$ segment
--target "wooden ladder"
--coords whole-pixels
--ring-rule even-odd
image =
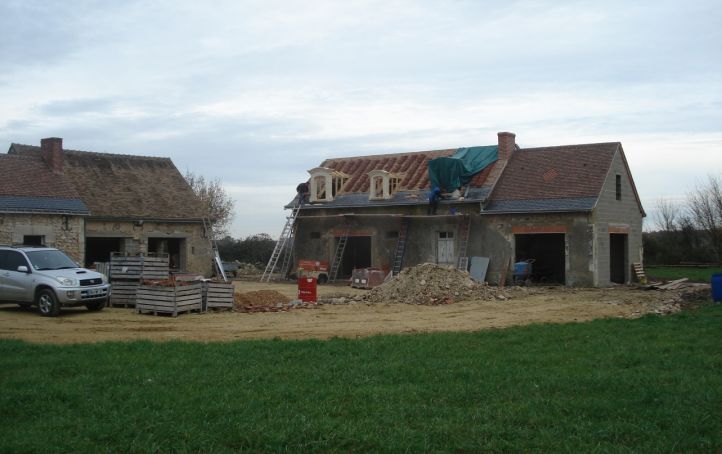
[[[464,215],[459,230],[459,236],[458,259],[457,268],[458,270],[467,271],[468,269],[469,258],[467,254],[468,250],[468,244],[470,232],[471,221],[469,215]]]
[[[407,238],[408,232],[408,218],[404,217],[401,221],[396,248],[393,259],[392,270],[392,275],[395,276],[400,272],[402,268],[404,255],[406,247]]]
[[[291,215],[288,217],[267,265],[261,278],[261,282],[265,281],[270,282],[272,275],[281,256],[286,250],[288,244],[292,247],[295,230],[295,222],[301,206],[297,206],[292,209]]]
[[[342,262],[345,249],[348,238],[348,232],[342,235],[344,236],[340,236],[332,264],[329,274],[329,282],[335,282],[337,278],[338,271]]]

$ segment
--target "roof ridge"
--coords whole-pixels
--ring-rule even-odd
[[[530,147],[524,148],[520,146],[519,151],[541,150],[548,149],[555,149],[564,148],[583,147],[604,145],[615,145],[619,146],[622,143],[618,141],[613,142],[609,142],[587,143],[576,144],[558,145],[552,146],[534,147]]]
[[[465,147],[445,148],[441,149],[429,150],[414,151],[391,153],[387,153],[367,155],[360,155],[344,157],[340,157],[328,158],[323,161],[326,162],[332,160],[344,160],[364,158],[368,159],[371,158],[381,158],[396,157],[400,156],[420,154],[431,153],[439,153],[452,151],[457,150],[461,148],[470,148],[482,146],[496,146],[496,144],[492,145],[477,145]]]
[[[63,152],[69,154],[83,154],[103,156],[112,157],[116,157],[131,158],[153,160],[171,160],[171,158],[167,157],[150,156],[142,155],[122,154],[118,153],[101,152],[78,150],[63,148]],[[37,149],[39,152],[42,148],[40,146],[17,143],[11,143],[11,147],[15,145],[33,149]]]

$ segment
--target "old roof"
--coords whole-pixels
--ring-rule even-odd
[[[200,220],[205,214],[195,195],[172,161],[168,158],[101,153],[64,149],[64,163],[62,173],[73,185],[80,197],[90,210],[92,217],[172,220]],[[38,156],[40,152],[40,147],[12,143],[11,150],[25,156],[29,155]]]
[[[615,154],[620,148],[619,142],[587,144],[520,149],[513,153],[491,197],[489,205],[485,208],[485,212],[581,211],[591,211],[600,193]]]
[[[54,174],[39,156],[0,155],[0,201],[0,212],[27,213],[56,213],[86,215],[89,213],[87,206],[83,203],[77,191],[68,178],[62,175]]]

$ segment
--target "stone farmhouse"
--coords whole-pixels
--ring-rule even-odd
[[[183,177],[169,158],[98,153],[63,149],[61,138],[42,139],[40,147],[12,143],[6,155],[0,155],[0,244],[43,244],[61,249],[78,262],[90,266],[95,262],[108,262],[111,252],[134,253],[168,253],[172,270],[209,275],[212,267],[211,246],[204,227],[202,206]]]
[[[513,133],[500,132],[495,146],[329,159],[309,171],[309,200],[296,212],[293,248],[294,260],[328,260],[333,271],[335,255],[338,279],[349,277],[354,268],[374,267],[392,271],[426,262],[468,268],[468,257],[489,257],[487,281],[497,283],[502,275],[510,279],[514,262],[532,260],[532,281],[558,283],[570,286],[602,286],[629,282],[633,277],[632,264],[642,262],[642,220],[645,215],[621,143],[617,142],[529,148],[519,148]],[[437,159],[467,156],[478,151],[485,152],[491,163],[462,180],[462,187],[446,187],[436,214],[428,214],[428,196],[432,185],[429,170]],[[294,209],[298,204],[298,197],[285,207]],[[454,166],[444,165],[444,170],[455,173]],[[448,183],[433,181],[441,186]]]

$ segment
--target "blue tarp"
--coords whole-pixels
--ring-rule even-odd
[[[470,182],[474,175],[498,159],[498,145],[491,146],[480,146],[476,147],[460,148],[450,157],[441,157],[430,160],[428,165],[429,176],[431,187],[438,187],[447,192],[451,192],[460,187],[465,186]]]

